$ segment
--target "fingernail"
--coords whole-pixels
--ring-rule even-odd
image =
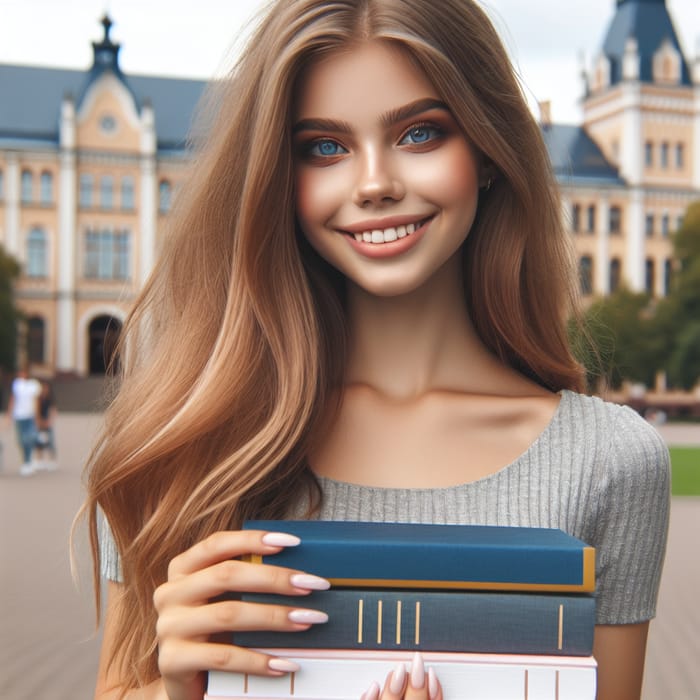
[[[422,689],[425,684],[425,669],[423,659],[420,653],[416,652],[413,658],[411,666],[411,687],[414,689]]]
[[[403,689],[406,673],[406,668],[404,664],[400,663],[393,672],[389,685],[389,689],[392,694],[399,694]]]
[[[268,663],[268,668],[273,671],[290,672],[296,672],[300,670],[300,666],[294,662],[286,659],[276,658],[272,658]]]
[[[290,577],[291,584],[296,587],[308,590],[326,590],[330,588],[330,582],[325,579],[315,576],[307,574],[295,574]]]
[[[431,666],[428,669],[428,684],[429,700],[436,700],[438,696],[439,690],[439,686],[437,678],[434,670]]]
[[[288,619],[292,622],[306,624],[320,624],[328,622],[328,615],[322,611],[303,609],[292,610],[288,615]]]
[[[301,542],[300,538],[290,534],[277,532],[269,532],[262,536],[262,543],[271,546],[289,547],[287,546],[297,546]]]
[[[361,700],[378,700],[380,695],[380,686],[375,682],[373,682],[369,689],[362,696]]]

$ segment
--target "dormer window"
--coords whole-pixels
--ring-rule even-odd
[[[611,72],[610,61],[605,55],[601,54],[597,60],[594,68],[593,83],[592,87],[594,91],[606,89],[610,85],[611,79]]]
[[[670,84],[676,84],[680,83],[681,77],[681,55],[669,39],[665,39],[653,57],[653,78],[655,83]]]

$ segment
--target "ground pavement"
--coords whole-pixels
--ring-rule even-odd
[[[88,557],[84,537],[78,538],[77,561],[82,587],[76,588],[71,578],[68,553],[69,528],[82,498],[81,467],[100,421],[99,414],[64,413],[59,416],[57,429],[60,469],[23,478],[18,475],[19,460],[12,433],[5,427],[0,427],[0,439],[4,445],[4,469],[0,474],[0,696],[4,700],[87,700],[92,697],[100,637],[95,634]],[[700,586],[700,558],[697,551],[700,532],[700,497],[674,498],[669,542],[657,617],[651,624],[643,700],[697,700],[700,696],[700,606],[696,605]],[[665,426],[660,430],[671,444],[700,445],[700,427]]]

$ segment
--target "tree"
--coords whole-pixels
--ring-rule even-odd
[[[0,244],[0,371],[13,372],[16,366],[17,333],[18,323],[22,316],[15,305],[13,288],[14,282],[20,273],[20,267],[16,260],[6,253],[4,249]]]

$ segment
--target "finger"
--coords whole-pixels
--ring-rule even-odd
[[[304,595],[313,590],[324,590],[330,587],[330,583],[324,579],[291,569],[264,564],[252,564],[238,560],[228,559],[183,577],[168,581],[157,588],[154,594],[154,605],[158,612],[170,605],[188,605],[204,603],[210,599],[223,594],[235,592],[248,592],[275,593],[289,595]]]
[[[285,533],[274,533],[257,530],[242,530],[240,531],[219,531],[207,537],[171,560],[168,570],[168,580],[172,580],[210,566],[218,562],[251,553],[264,555],[276,553],[286,546],[297,546],[300,541],[298,537]]]
[[[422,655],[420,653],[416,653],[413,658],[408,674],[408,682],[403,696],[404,700],[429,700],[428,675],[426,671]]]
[[[428,682],[429,700],[443,700],[442,687],[437,677],[433,668],[429,666],[428,671]]]
[[[403,696],[408,677],[406,666],[404,663],[399,663],[395,669],[388,675],[381,693],[381,700],[400,700]]]
[[[274,657],[259,652],[229,644],[203,643],[180,639],[173,639],[161,645],[158,652],[158,666],[161,676],[170,678],[187,677],[194,673],[211,670],[235,672],[266,676],[278,676],[299,670],[299,665],[289,660]]]
[[[314,624],[322,624],[328,621],[328,616],[323,612],[311,609],[228,600],[201,606],[179,606],[168,608],[159,616],[156,627],[157,638],[161,641],[172,637],[191,638],[225,632],[265,630],[294,632],[306,630]]]

